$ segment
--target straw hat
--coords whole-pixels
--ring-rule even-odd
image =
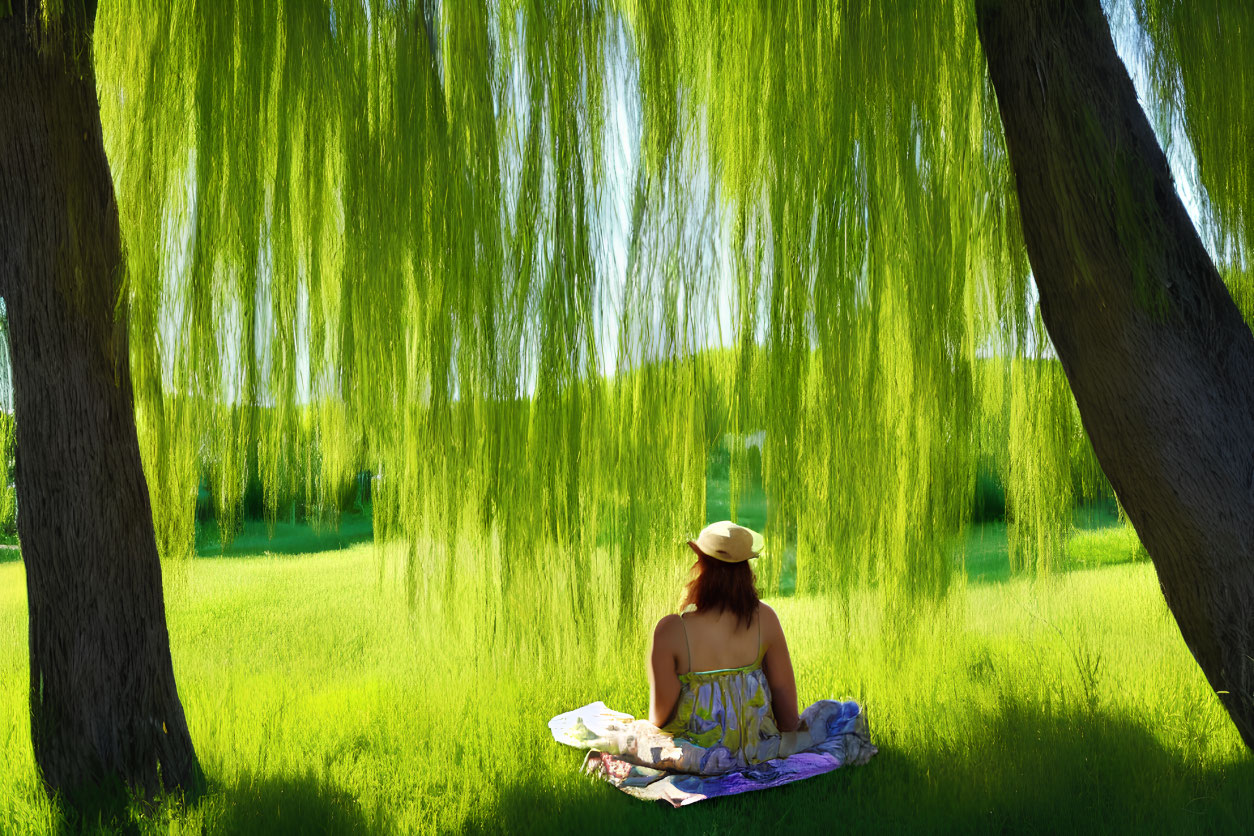
[[[759,556],[764,546],[764,538],[757,532],[729,521],[721,521],[710,524],[703,529],[695,540],[688,540],[690,546],[711,558],[730,563],[738,563]]]

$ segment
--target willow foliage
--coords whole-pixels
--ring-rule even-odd
[[[1143,46],[1156,92],[1152,108],[1165,133],[1171,127],[1186,136],[1197,165],[1192,173],[1207,209],[1203,234],[1212,253],[1216,253],[1225,268],[1222,273],[1247,322],[1254,322],[1254,283],[1249,272],[1250,247],[1254,245],[1254,104],[1246,92],[1254,80],[1254,6],[1209,0],[1188,3],[1177,0],[1134,0],[1133,5],[1143,36]]]
[[[1060,551],[1082,429],[1034,312],[1001,127],[968,3],[712,4],[695,0],[588,2],[118,2],[100,6],[95,52],[104,126],[122,216],[137,414],[161,546],[167,555],[190,554],[200,463],[211,463],[213,493],[228,529],[254,460],[273,511],[280,493],[302,492],[315,507],[360,467],[376,472],[375,536],[409,543],[412,590],[451,579],[457,542],[485,537],[500,545],[499,582],[558,558],[586,576],[588,551],[606,543],[617,553],[620,599],[630,612],[642,560],[704,524],[706,457],[721,443],[732,451],[732,501],[742,489],[750,435],[763,432],[763,479],[771,501],[762,586],[773,589],[785,550],[795,547],[800,587],[817,591],[869,580],[909,599],[943,593],[953,568],[952,540],[967,518],[977,461],[992,459],[1007,476],[1016,551],[1025,565],[1047,567]],[[1224,242],[1241,252],[1248,237],[1249,153],[1242,85],[1197,55],[1223,42],[1243,69],[1254,52],[1196,24],[1206,4],[1141,1],[1139,10],[1160,56],[1159,74],[1190,133]]]

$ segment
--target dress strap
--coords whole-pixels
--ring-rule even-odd
[[[761,624],[760,605],[757,612],[758,630],[758,642],[759,648],[757,657],[760,662],[762,658]]]
[[[683,615],[682,611],[679,615],[684,632],[685,638],[685,643],[687,651],[689,664],[687,673],[692,671],[691,654],[690,645],[686,628],[686,624],[683,619]]]

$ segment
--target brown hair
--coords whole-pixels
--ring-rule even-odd
[[[698,559],[693,567],[694,577],[687,585],[681,608],[691,604],[699,610],[711,609],[731,612],[748,627],[758,607],[759,599],[754,573],[747,561],[729,563],[709,557],[694,547]]]

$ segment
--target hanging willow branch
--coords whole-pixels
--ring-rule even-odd
[[[731,455],[733,502],[746,478],[748,436],[762,432],[770,552],[760,578],[773,589],[785,549],[794,546],[801,588],[831,589],[870,579],[909,598],[943,593],[953,568],[952,539],[966,521],[977,464],[990,462],[1008,481],[1014,551],[1028,567],[1056,562],[1070,515],[1079,423],[1033,310],[1011,178],[970,8],[964,3],[787,4],[627,3],[179,3],[158,7],[123,1],[102,8],[95,33],[102,114],[126,242],[136,408],[161,545],[167,555],[189,554],[200,462],[208,462],[220,521],[230,531],[251,468],[261,475],[272,514],[280,496],[300,491],[316,507],[361,467],[376,472],[376,536],[409,542],[412,589],[450,575],[459,541],[497,536],[513,573],[556,553],[581,572],[595,543],[617,544],[621,597],[629,610],[641,561],[704,523],[706,459],[723,444]],[[1158,58],[1158,79],[1190,131],[1223,246],[1243,254],[1251,220],[1247,139],[1229,120],[1249,107],[1199,55],[1234,42],[1198,23],[1197,3],[1139,3]]]

